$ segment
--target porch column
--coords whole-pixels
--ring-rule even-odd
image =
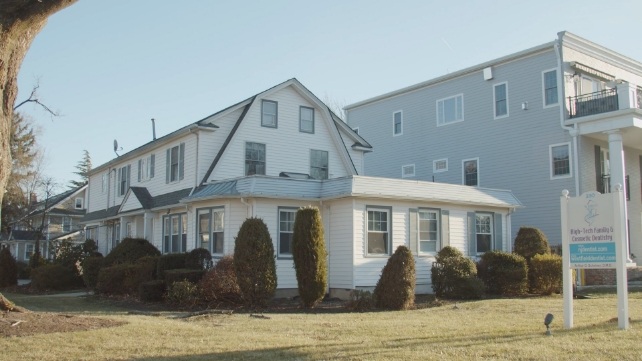
[[[143,238],[151,242],[153,242],[152,237],[152,228],[153,214],[150,212],[145,212],[144,215],[143,236]]]
[[[610,192],[616,191],[616,185],[620,184],[624,190],[626,189],[625,178],[625,163],[623,145],[623,140],[621,132],[618,130],[604,132],[608,134],[609,150],[610,178]],[[626,201],[625,199],[623,202],[623,213],[625,220],[626,230],[625,235],[625,242],[627,249],[626,251],[627,257],[630,257],[628,227],[628,213]]]

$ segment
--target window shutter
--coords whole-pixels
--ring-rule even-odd
[[[142,161],[140,158],[138,161],[138,182],[141,182],[142,166]]]
[[[494,216],[494,235],[493,233],[494,241],[494,245],[493,249],[496,250],[503,250],[503,223],[502,214],[500,213],[495,213]]]
[[[118,168],[117,174],[117,178],[115,183],[116,185],[116,190],[117,190],[116,194],[120,196],[121,195],[121,189],[120,185],[121,179],[122,167],[120,168]]]
[[[166,183],[169,183],[170,179],[170,156],[171,148],[168,148],[166,152]]]
[[[450,245],[450,241],[449,218],[449,211],[447,210],[442,210],[441,213],[441,222],[440,226],[441,230],[441,248],[445,247]],[[438,247],[437,251],[441,250]]]
[[[469,256],[476,256],[477,252],[476,245],[476,233],[475,212],[467,212],[468,237],[468,241],[469,245],[468,246]]]
[[[419,255],[418,238],[418,227],[417,223],[418,218],[417,209],[409,209],[409,248],[414,255]]]
[[[131,164],[127,166],[127,171],[126,186],[124,190],[123,189],[123,194],[125,193],[130,186],[131,182]]]
[[[153,178],[154,177],[155,161],[155,154],[152,154],[150,157],[150,163],[149,168],[150,166],[150,171],[149,178]]]
[[[180,143],[179,154],[179,180],[182,180],[184,177],[184,163],[185,147],[185,143]]]
[[[604,187],[603,180],[601,172],[601,151],[600,146],[596,145],[595,145],[594,149],[595,157],[595,163],[596,183],[596,187],[598,192],[604,193]]]

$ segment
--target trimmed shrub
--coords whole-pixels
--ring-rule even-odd
[[[318,304],[323,298],[326,292],[327,284],[327,254],[325,246],[324,231],[320,213],[318,208],[314,207],[305,207],[298,210],[296,214],[293,229],[292,252],[301,303],[304,308],[312,308]]]
[[[415,274],[415,262],[411,251],[405,246],[401,245],[389,259],[387,263],[384,267],[380,278],[374,290],[373,296],[376,306],[380,308],[395,310],[403,310],[408,309],[414,305],[416,272]]]
[[[262,307],[266,305],[268,300],[274,295],[277,284],[277,279],[274,248],[268,229],[262,219],[258,218],[249,218],[244,221],[235,239],[234,260],[234,266],[238,284],[246,304],[251,307]]]
[[[174,269],[165,271],[164,275],[164,279],[167,285],[171,285],[176,282],[187,281],[196,284],[201,280],[206,270],[183,269]]]
[[[12,255],[8,247],[0,249],[0,287],[4,287],[13,286],[17,285],[18,273],[18,269],[17,264],[15,259]]]
[[[197,286],[193,283],[188,281],[181,281],[170,284],[167,291],[166,300],[173,305],[191,308],[192,307],[199,303],[199,294]]]
[[[432,287],[436,297],[451,299],[478,299],[482,297],[484,287],[482,282],[477,277],[477,270],[473,261],[463,256],[461,252],[455,248],[447,246],[438,252],[436,259],[432,266],[431,275]]]
[[[18,261],[16,262],[17,268],[17,275],[18,279],[29,279],[30,277],[30,270],[28,264],[28,263],[22,261]]]
[[[486,291],[491,294],[497,295],[508,296],[522,295],[528,292],[528,268],[525,258],[517,254],[498,251],[490,251],[483,254],[477,266],[479,276],[483,281],[486,287]]]
[[[141,283],[152,280],[149,264],[144,263],[138,264],[128,264],[118,264],[113,266],[101,268],[98,275],[98,280],[96,286],[96,293],[120,295],[125,294],[133,295],[137,294]]]
[[[118,264],[133,263],[145,256],[160,256],[160,251],[148,241],[144,239],[134,238],[124,238],[104,259],[104,265],[108,267]]]
[[[161,255],[159,259],[157,265],[157,278],[164,279],[164,275],[166,271],[176,269],[182,269],[186,268],[185,266],[187,255],[186,253],[173,253],[171,254],[167,254]]]
[[[84,259],[82,263],[83,274],[82,276],[84,283],[87,288],[94,289],[96,286],[98,279],[98,275],[103,263],[103,257],[91,256]]]
[[[350,300],[346,303],[346,308],[352,311],[362,312],[369,311],[374,309],[374,300],[371,292],[364,290],[353,290],[350,294]]]
[[[555,254],[537,254],[531,260],[529,271],[529,275],[533,282],[531,284],[531,292],[544,295],[550,295],[553,293],[561,293],[562,289],[562,257]]]
[[[514,252],[515,253],[525,258],[528,263],[531,258],[538,254],[550,254],[550,249],[546,235],[539,229],[532,227],[520,227],[515,239]]]
[[[162,301],[166,290],[166,283],[161,280],[154,280],[141,283],[139,287],[139,292],[138,294],[141,301],[148,302],[158,302]]]
[[[220,259],[212,269],[207,271],[199,283],[199,289],[203,300],[207,302],[222,302],[230,304],[236,304],[242,302],[242,295],[237,280],[234,268],[234,260],[232,255],[227,255]]]
[[[48,290],[65,290],[77,288],[83,286],[82,278],[77,273],[75,269],[70,267],[66,267],[60,264],[47,264],[31,270],[31,287],[37,290],[43,291]]]
[[[189,269],[206,270],[211,269],[213,264],[212,260],[212,256],[209,250],[202,248],[195,248],[187,254],[184,267]]]

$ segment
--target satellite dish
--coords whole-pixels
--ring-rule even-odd
[[[122,147],[119,147],[118,144],[117,140],[115,138],[113,142],[114,151],[117,157],[119,156],[118,151],[122,150]]]

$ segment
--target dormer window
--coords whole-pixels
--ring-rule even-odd
[[[278,120],[278,103],[274,101],[264,100],[263,99],[261,107],[261,126],[268,127],[277,128]]]
[[[82,198],[78,197],[80,198],[75,198],[75,209],[83,209],[83,198]]]
[[[314,133],[314,109],[312,108],[301,106],[300,109],[300,132],[310,133]]]

